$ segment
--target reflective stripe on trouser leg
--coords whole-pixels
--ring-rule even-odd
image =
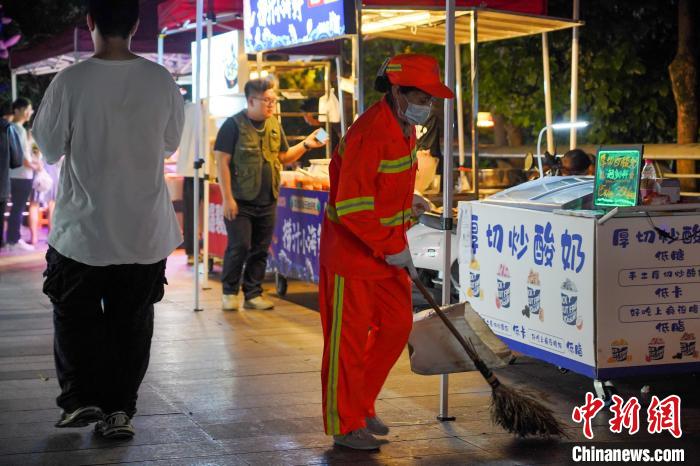
[[[329,435],[338,435],[341,433],[340,428],[340,420],[338,408],[338,382],[339,358],[342,324],[344,278],[338,275],[334,275],[333,298],[332,304],[333,308],[332,323],[330,335],[330,344],[329,363],[326,398],[326,433]]]

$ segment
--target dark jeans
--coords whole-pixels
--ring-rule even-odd
[[[65,257],[50,247],[46,255],[47,266],[43,291],[50,299],[54,308],[54,353],[57,376],[61,390],[56,403],[68,413],[85,406],[98,406],[106,413],[125,411],[130,417],[135,414],[138,390],[148,367],[154,318],[154,304],[162,299],[164,292],[166,260],[147,265],[134,264],[102,266],[90,266]]]
[[[262,282],[264,278],[268,253],[274,231],[276,208],[275,204],[267,206],[256,206],[238,202],[239,212],[236,218],[232,221],[225,219],[228,241],[224,259],[222,276],[223,294],[229,295],[238,293],[241,283],[241,276],[243,276],[242,285],[245,299],[249,300],[262,295]]]
[[[3,240],[4,236],[5,214],[6,209],[7,205],[7,201],[5,200],[0,200],[0,248],[4,246],[4,242]]]
[[[12,205],[8,221],[7,236],[7,244],[14,244],[18,242],[21,237],[20,232],[23,218],[23,214],[26,209],[26,204],[32,192],[32,179],[19,179],[11,178],[11,191]]]
[[[194,241],[193,237],[194,233],[194,205],[194,177],[184,177],[183,194],[183,224],[184,247],[187,255],[193,256],[194,252]],[[204,180],[200,179],[199,184],[199,190],[200,208],[201,206],[201,201],[203,198]]]

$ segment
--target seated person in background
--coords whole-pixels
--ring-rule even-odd
[[[559,170],[557,174],[561,176],[590,175],[593,174],[593,163],[589,155],[581,149],[574,149],[567,152],[561,157]]]

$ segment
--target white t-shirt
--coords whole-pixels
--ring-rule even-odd
[[[29,143],[28,134],[23,125],[16,123],[12,123],[18,135],[20,142],[22,152],[26,161],[31,162],[32,160],[31,149]],[[33,169],[23,166],[25,165],[10,170],[10,178],[17,179],[33,179],[34,173]]]
[[[183,240],[164,178],[164,158],[174,153],[179,144],[183,126],[183,100],[178,88],[165,68],[142,58],[120,61],[109,61],[92,58],[68,68],[57,75],[48,88],[35,117],[33,133],[47,163],[56,163],[65,153],[65,159],[61,173],[52,230],[48,242],[61,254],[82,263],[95,266],[118,264],[150,264],[166,258]]]

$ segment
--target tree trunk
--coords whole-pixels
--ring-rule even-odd
[[[505,126],[505,117],[501,114],[496,113],[492,112],[494,123],[494,145],[498,147],[507,146],[507,134]]]
[[[509,146],[516,147],[522,146],[524,144],[524,140],[521,128],[514,125],[510,123],[506,123],[505,128],[507,135]]]
[[[669,68],[669,72],[675,101],[677,108],[677,144],[684,144],[697,142],[698,124],[697,79],[697,62],[694,38],[693,9],[691,5],[691,0],[680,0],[678,7],[678,44],[677,53]],[[679,160],[677,173],[686,174],[696,173],[695,162],[691,160]],[[694,179],[681,179],[681,187],[682,191],[695,191],[696,183]]]

